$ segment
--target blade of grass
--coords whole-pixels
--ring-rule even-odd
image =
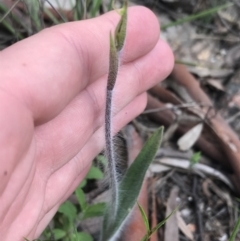
[[[87,9],[88,9],[87,5],[87,1],[85,0],[78,0],[80,1],[76,1],[74,8],[73,6],[74,15],[74,19],[75,21],[87,19]]]
[[[16,32],[14,28],[13,28],[11,24],[6,21],[2,21],[4,22],[0,22],[2,25],[3,23],[3,25],[10,33],[14,35]]]
[[[63,22],[67,22],[63,15],[56,9],[50,1],[46,0],[46,1],[58,15],[59,15]],[[56,19],[53,15],[52,16]],[[49,10],[48,12],[50,12]]]
[[[180,60],[175,60],[176,65],[177,64],[180,64],[189,66],[198,67],[203,67],[201,65],[194,63]]]
[[[186,17],[178,20],[174,21],[162,26],[161,29],[164,30],[170,27],[176,26],[182,24],[186,22],[189,22],[197,19],[202,18],[209,15],[214,14],[223,9],[229,8],[230,7],[234,5],[234,3],[229,3],[216,7],[200,12]]]
[[[82,19],[82,1],[76,1],[75,5],[73,9],[73,15],[74,21],[77,21]]]
[[[1,24],[8,30],[11,34],[16,35],[16,36],[18,39],[22,39],[25,38],[21,35],[23,34],[18,33],[12,26],[7,20],[6,22],[6,18],[8,15],[10,13],[9,10],[4,4],[0,3],[0,11],[7,13],[8,13],[8,14],[4,14],[4,17],[1,18],[0,23]],[[21,25],[26,31],[27,29],[27,27],[14,15],[12,15],[12,19],[17,23]],[[11,10],[15,8],[13,7],[11,7]]]
[[[57,25],[57,24],[61,23],[60,22],[52,13],[48,8],[44,8],[44,11],[45,13],[53,23]]]
[[[0,20],[0,23],[7,17],[16,6],[21,0],[19,0],[15,2],[11,7],[12,8],[9,8]]]
[[[169,218],[177,211],[178,207],[176,207],[164,220],[159,223],[147,234],[140,240],[143,241],[147,241],[151,236],[154,232],[155,232],[166,223]]]
[[[143,219],[147,232],[148,234],[150,231],[150,227],[148,219],[144,210],[141,205],[137,202],[138,207],[141,213],[141,215]]]
[[[32,22],[32,26],[34,26],[36,28],[37,32],[41,30],[42,28],[42,26],[40,18],[40,2],[36,0],[24,0],[25,4],[26,7],[29,14],[30,18]]]
[[[111,0],[108,5],[108,11],[109,11],[113,8],[114,2],[114,0]]]
[[[239,217],[237,222],[230,237],[229,241],[235,241],[236,236],[240,228],[240,217]]]
[[[99,10],[100,6],[102,2],[102,0],[96,0],[92,2],[92,6],[90,11],[91,13],[91,17],[95,17],[97,13]]]
[[[83,14],[82,19],[87,19],[87,8],[86,4],[87,6],[86,0],[82,0],[81,3],[82,1]],[[95,2],[95,1],[94,0],[94,2]]]

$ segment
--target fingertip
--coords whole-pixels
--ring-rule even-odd
[[[128,14],[129,17],[127,29],[126,42],[123,52],[124,60],[128,60],[132,61],[137,57],[141,57],[152,50],[157,43],[160,35],[160,26],[158,20],[152,11],[145,7],[141,6],[129,7]]]

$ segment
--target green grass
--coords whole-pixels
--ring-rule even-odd
[[[202,18],[204,18],[211,15],[215,14],[219,11],[230,7],[234,5],[234,3],[229,3],[216,7],[211,8],[198,13],[194,14],[191,15],[177,20],[169,23],[161,27],[162,30],[166,30],[168,28],[175,26],[180,25],[184,23],[189,22]]]

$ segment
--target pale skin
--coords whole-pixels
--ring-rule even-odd
[[[0,53],[0,71],[1,75],[0,88],[0,155],[1,159],[0,172],[0,239],[6,241],[21,241],[24,236],[30,240],[38,237],[53,217],[61,203],[67,199],[86,175],[93,159],[104,147],[104,116],[106,84],[109,60],[109,30],[114,31],[120,17],[117,12],[113,11],[103,16],[90,20],[66,24],[47,29],[36,35],[18,43],[6,49]],[[114,98],[114,130],[117,131],[142,112],[146,105],[146,90],[165,78],[170,72],[173,66],[173,55],[168,45],[159,38],[159,24],[153,13],[142,7],[133,7],[129,9],[126,43],[123,50],[122,65],[119,72],[115,88]]]

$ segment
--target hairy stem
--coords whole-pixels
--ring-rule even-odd
[[[107,90],[107,96],[106,101],[107,99],[106,106],[105,125],[105,129],[106,149],[106,156],[108,160],[108,166],[110,178],[110,185],[112,193],[112,201],[113,209],[115,209],[111,211],[115,212],[117,206],[118,198],[118,183],[116,165],[116,159],[114,149],[113,137],[112,132],[112,124],[111,126],[112,120],[111,112],[112,106],[112,92],[111,90]]]
[[[114,86],[116,81],[118,69],[118,59],[117,52],[114,41],[110,32],[110,61],[108,79],[107,85],[106,102],[105,123],[105,131],[106,151],[106,155],[108,162],[108,168],[110,176],[110,185],[112,192],[112,206],[113,216],[115,215],[118,199],[118,183],[116,165],[116,160],[114,150],[113,138],[112,129],[112,95]]]
[[[112,198],[110,206],[111,217],[115,218],[116,213],[118,206],[118,201],[119,193],[117,171],[117,165],[114,147],[113,137],[112,130],[112,99],[113,91],[117,77],[119,64],[119,54],[123,47],[125,40],[126,35],[127,13],[127,0],[125,0],[124,5],[122,9],[120,14],[121,18],[115,30],[114,38],[110,32],[110,38],[109,69],[107,86],[106,101],[105,124],[105,133],[106,149],[105,151],[108,162],[108,168],[110,179],[110,186],[111,190]]]

